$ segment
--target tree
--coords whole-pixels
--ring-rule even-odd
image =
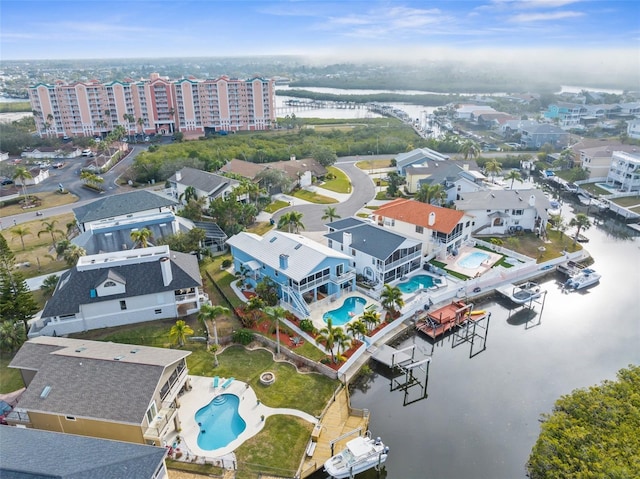
[[[70,268],[76,265],[80,257],[86,256],[86,251],[84,248],[80,247],[72,243],[63,251],[62,255],[65,261]]]
[[[184,191],[179,197],[180,200],[184,200],[184,203],[189,203],[190,199],[198,200],[197,192],[194,186],[187,186]]]
[[[574,238],[574,246],[579,236],[581,231],[585,231],[589,229],[592,225],[588,217],[585,213],[578,213],[575,217],[571,219],[569,223],[569,227],[576,227],[576,232]]]
[[[149,239],[153,237],[152,231],[146,228],[143,228],[139,230],[135,230],[131,231],[130,236],[134,243],[133,247],[135,248],[137,244],[142,248],[146,248],[150,244]]]
[[[252,327],[256,324],[262,313],[262,311],[266,306],[263,299],[258,296],[253,296],[246,302],[244,307],[245,311],[250,314],[250,321],[248,324],[244,324],[245,327]]]
[[[328,206],[330,207],[325,208],[323,212],[325,214],[320,218],[323,220],[327,220],[331,223],[334,219],[338,219],[342,217],[341,216],[337,214],[336,209],[335,207]]]
[[[398,196],[399,191],[399,187],[405,182],[404,178],[400,176],[397,172],[391,172],[389,175],[387,190],[386,192],[387,196],[392,198]]]
[[[287,226],[289,234],[293,231],[297,234],[301,228],[303,230],[305,229],[304,225],[301,220],[303,216],[302,212],[294,211],[290,211],[285,213],[279,218],[278,225],[278,229],[283,229]]]
[[[336,328],[334,336],[334,342],[336,346],[337,352],[337,360],[340,361],[344,359],[341,353],[345,352],[349,348],[351,344],[351,339],[345,332],[342,328]]]
[[[40,288],[43,294],[46,299],[50,298],[53,294],[59,281],[59,277],[54,274],[45,278]]]
[[[25,250],[24,237],[32,234],[30,230],[26,227],[19,225],[16,226],[10,229],[10,231],[14,237],[17,236],[21,239],[22,249]]]
[[[278,286],[274,280],[268,276],[265,276],[257,283],[256,288],[256,294],[264,301],[266,305],[271,306],[275,306],[278,302]]]
[[[543,415],[540,434],[533,448],[526,466],[529,479],[576,479],[599,478],[625,478],[640,477],[640,463],[637,459],[640,448],[640,404],[637,399],[640,388],[640,366],[632,365],[617,372],[617,381],[605,381],[599,386],[575,390],[571,394],[561,397],[555,404],[551,415]]]
[[[337,161],[337,157],[335,152],[330,148],[322,146],[317,146],[312,152],[311,156],[320,164],[325,167],[331,166]]]
[[[380,321],[380,314],[373,310],[368,309],[363,312],[360,319],[366,326],[368,330],[372,330],[377,326]]]
[[[169,337],[174,341],[174,344],[178,344],[181,348],[184,346],[187,336],[190,336],[194,334],[193,329],[183,320],[177,320],[175,324],[171,328],[169,333]]]
[[[42,224],[45,227],[37,233],[38,238],[42,235],[40,234],[46,233],[50,234],[52,241],[52,246],[55,247],[55,234],[64,235],[63,231],[55,228],[55,224],[57,223],[57,220],[53,220],[49,222],[47,221],[43,221]]]
[[[560,159],[563,164],[563,169],[569,169],[573,168],[577,156],[573,149],[569,148],[565,148],[560,154]]]
[[[279,325],[280,321],[286,317],[287,311],[283,308],[279,306],[271,306],[264,309],[267,316],[275,324],[276,330],[276,354],[279,355],[280,353],[280,348]]]
[[[271,168],[267,168],[256,175],[255,180],[259,182],[264,188],[269,195],[273,189],[278,189],[284,192],[288,191],[291,187],[292,181],[285,172],[278,169]]]
[[[214,366],[218,367],[217,350],[219,344],[218,339],[217,329],[217,325],[216,321],[218,316],[229,314],[230,310],[224,306],[218,305],[203,304],[198,315],[198,319],[204,322],[208,320],[212,321],[214,336],[214,342],[215,346],[214,353]]]
[[[12,178],[14,180],[20,180],[23,192],[24,201],[25,207],[29,205],[29,199],[27,195],[26,188],[26,180],[32,178],[31,174],[26,168],[22,167],[17,167],[14,171]]]
[[[24,342],[26,337],[22,326],[10,321],[2,321],[0,324],[0,351],[11,353],[19,348]]]
[[[325,345],[324,346],[330,353],[332,361],[335,362],[334,350],[336,338],[337,330],[342,329],[338,327],[333,327],[332,323],[332,319],[329,317],[327,320],[327,326],[319,330],[315,340],[317,344]]]
[[[488,161],[485,165],[485,171],[491,176],[492,180],[492,182],[495,182],[495,176],[497,176],[502,170],[501,164],[496,160],[495,159]]]
[[[365,323],[362,319],[350,322],[346,327],[346,331],[355,339],[359,338],[363,339],[367,332],[367,327]]]
[[[480,155],[481,150],[478,144],[471,140],[465,140],[460,147],[460,151],[463,155],[466,161],[470,156],[472,160]]]
[[[384,284],[383,290],[380,296],[382,305],[388,312],[393,318],[400,309],[404,306],[404,301],[402,296],[402,292],[397,286],[393,286],[393,287],[388,284]]]
[[[144,119],[140,117],[140,118],[137,119],[137,123],[140,128],[140,132],[141,136],[144,136],[144,123],[145,123]]]
[[[416,194],[414,199],[420,202],[430,204],[434,204],[441,205],[442,201],[446,197],[446,193],[442,184],[439,183],[435,184],[431,184],[423,183],[420,188]]]
[[[512,169],[505,175],[504,179],[507,180],[511,180],[511,182],[510,189],[514,189],[513,188],[514,181],[522,181],[522,176],[518,170]]]

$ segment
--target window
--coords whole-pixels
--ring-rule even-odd
[[[351,252],[352,256],[355,256],[356,254],[355,248],[354,250],[352,247]]]
[[[162,309],[155,309],[154,312],[156,314],[160,314],[162,313]]]
[[[332,240],[328,240],[328,247],[331,248],[332,248]]]
[[[515,216],[519,216],[523,215],[523,211],[525,210],[520,209],[516,209],[512,211],[512,214]]]
[[[116,285],[117,284],[113,281],[106,281],[104,284],[104,286],[105,288],[110,287],[115,287]]]
[[[422,226],[416,225],[415,228],[415,232],[419,234],[423,234],[424,232],[424,228]]]
[[[125,300],[121,300],[120,303],[120,309],[122,310],[126,310],[127,308],[126,302]]]

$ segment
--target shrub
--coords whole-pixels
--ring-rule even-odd
[[[231,260],[227,258],[222,261],[222,267],[225,268],[225,269],[230,267],[232,263],[232,261]]]
[[[301,330],[309,333],[313,333],[315,329],[311,320],[307,319],[304,319],[300,321],[300,328]]]
[[[243,345],[247,345],[252,342],[254,338],[254,334],[250,330],[244,329],[233,332],[233,341]]]

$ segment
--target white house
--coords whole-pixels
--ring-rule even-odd
[[[375,284],[388,283],[405,275],[421,267],[422,243],[418,240],[406,237],[375,225],[369,221],[353,217],[335,221],[327,224],[329,233],[325,234],[329,248],[342,252],[351,258],[351,266],[368,281]]]
[[[465,193],[461,194],[461,199],[454,202],[455,208],[473,217],[475,222],[473,234],[492,235],[496,234],[503,235],[520,231],[532,231],[541,232],[545,231],[549,215],[547,211],[550,207],[549,200],[542,191],[535,189],[521,190],[489,190]]]
[[[406,168],[411,165],[420,165],[428,163],[430,159],[435,162],[440,162],[450,160],[449,156],[427,148],[419,148],[411,151],[399,154],[395,157],[397,172],[403,176],[406,174]]]
[[[612,186],[622,192],[640,191],[640,154],[634,153],[628,153],[620,151],[613,152],[611,164],[607,177],[606,184]]]
[[[45,335],[56,336],[102,328],[118,326],[160,319],[181,317],[199,311],[201,303],[208,300],[202,290],[202,285],[197,258],[192,255],[171,251],[168,246],[153,247],[85,256],[79,259],[77,265],[61,275],[52,297],[46,304],[40,318],[32,323],[28,337]]]
[[[635,119],[627,122],[627,134],[629,138],[636,139],[640,139],[640,119]]]
[[[589,178],[603,178],[607,177],[611,166],[614,151],[621,151],[631,153],[635,153],[640,151],[640,147],[633,145],[626,145],[618,144],[612,145],[608,144],[604,144],[599,146],[579,150],[581,167],[589,171]]]
[[[378,225],[407,237],[414,238],[422,242],[422,252],[424,256],[452,251],[458,249],[466,240],[470,239],[473,226],[473,218],[463,211],[440,207],[408,199],[396,199],[378,208],[372,215]]]
[[[171,186],[174,197],[181,199],[188,187],[194,188],[197,198],[208,198],[209,201],[219,197],[226,198],[236,188],[240,185],[239,181],[223,176],[197,169],[188,167],[184,167],[168,179]]]
[[[25,178],[23,183],[27,186],[31,186],[39,184],[49,177],[49,170],[43,168],[35,167],[28,170],[31,176],[30,178]],[[22,181],[20,178],[16,178],[14,183],[18,186],[22,186]]]

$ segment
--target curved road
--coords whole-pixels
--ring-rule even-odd
[[[286,212],[294,210],[303,214],[302,222],[305,227],[305,231],[326,231],[325,225],[327,221],[321,219],[324,214],[324,210],[329,206],[335,206],[336,211],[341,218],[349,217],[354,215],[360,210],[370,201],[375,198],[376,193],[374,184],[370,176],[355,165],[359,159],[355,157],[344,157],[339,159],[334,166],[342,170],[350,179],[352,186],[352,192],[350,196],[347,200],[340,203],[330,205],[322,204],[306,204],[287,207],[277,211],[272,217],[277,222],[280,217]],[[384,159],[389,155],[383,155]]]

